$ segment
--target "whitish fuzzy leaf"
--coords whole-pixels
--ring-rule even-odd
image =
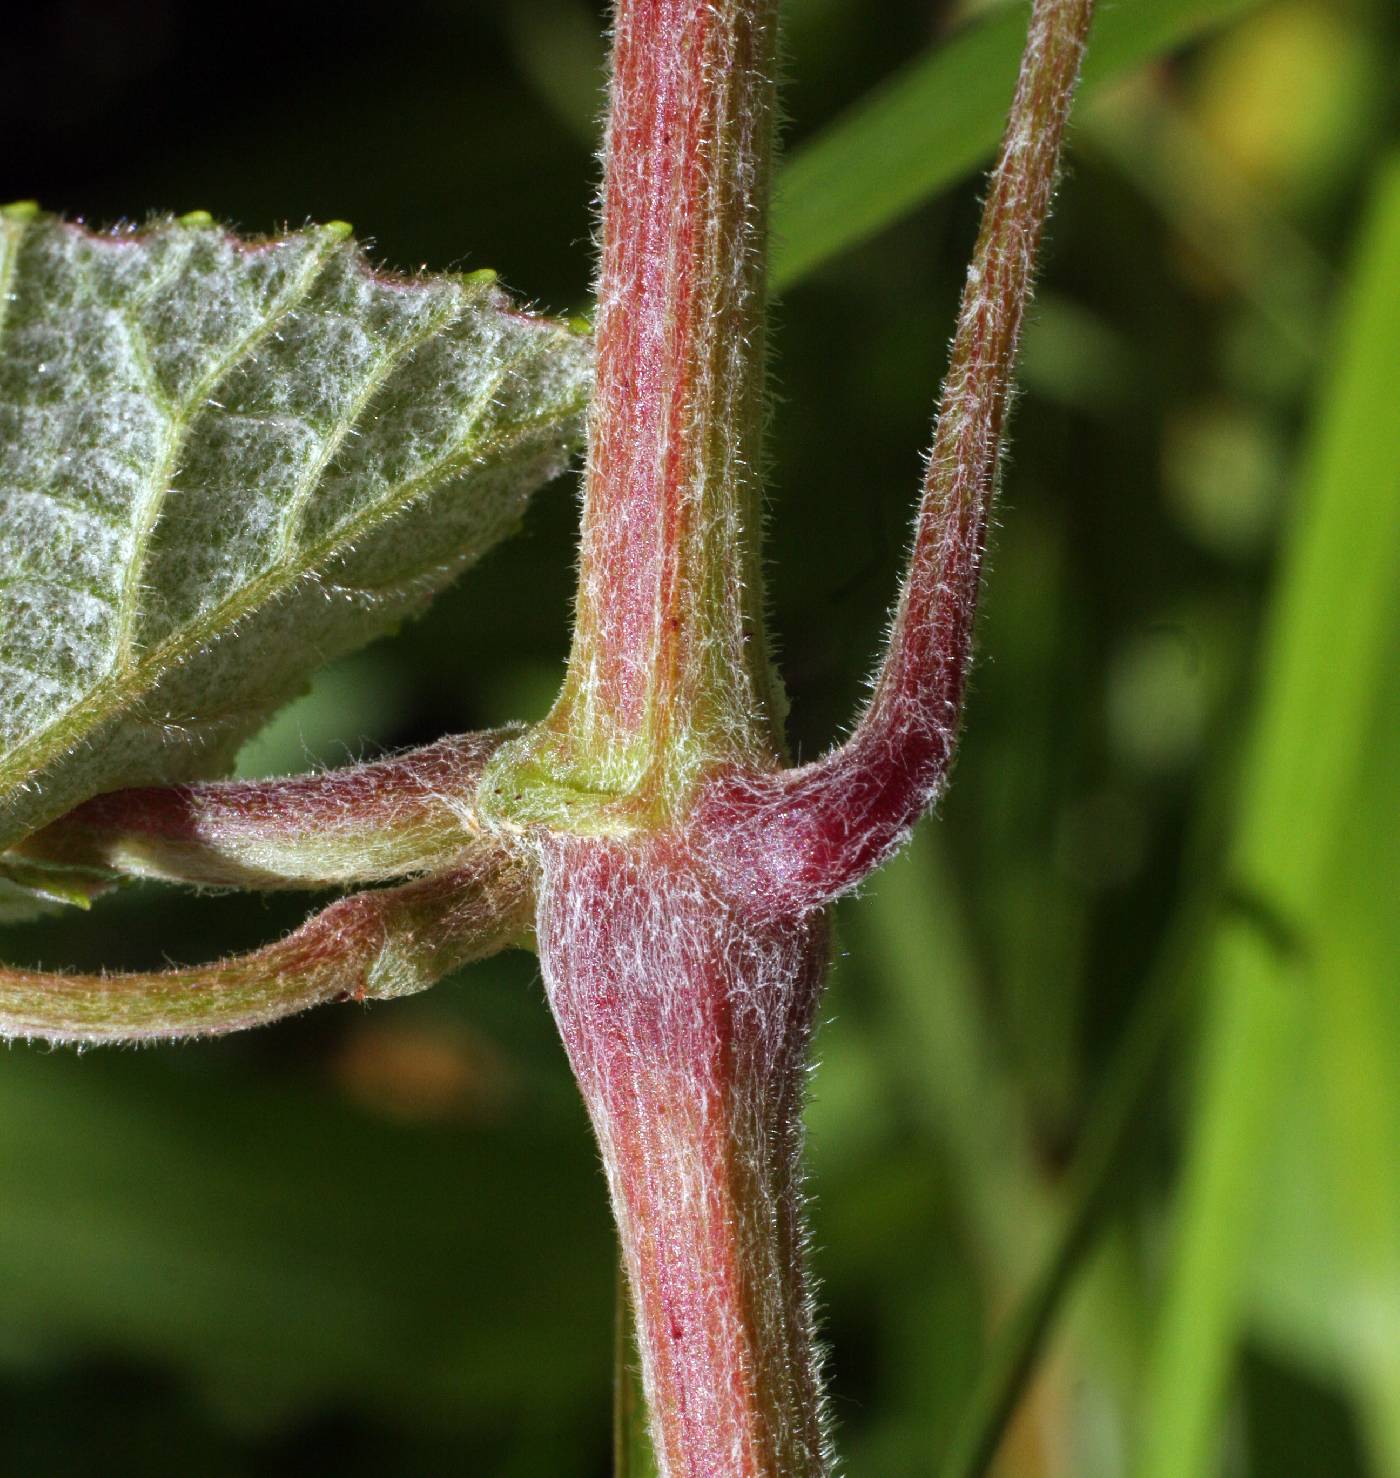
[[[529,492],[560,469],[579,435],[591,371],[589,344],[565,326],[515,309],[490,275],[408,281],[371,272],[342,225],[314,227],[278,239],[239,241],[200,215],[101,236],[21,206],[0,211],[0,704],[0,848],[101,790],[221,772],[260,721],[301,687],[311,668],[390,629],[515,526]]]

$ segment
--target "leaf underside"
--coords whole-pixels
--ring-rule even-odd
[[[560,470],[579,440],[591,376],[591,344],[564,325],[517,310],[489,274],[412,281],[373,273],[342,225],[313,227],[276,239],[241,241],[199,215],[101,235],[21,207],[0,211],[0,686],[0,850],[100,791],[221,773],[240,745],[322,663],[391,629],[516,526],[529,493]]]

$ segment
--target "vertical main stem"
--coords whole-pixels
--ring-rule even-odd
[[[765,246],[776,0],[616,0],[593,404],[573,652],[557,708],[486,781],[513,826],[538,844],[541,866],[536,934],[549,999],[599,1143],[627,1270],[657,1460],[665,1478],[821,1478],[829,1469],[803,1251],[800,1184],[801,1111],[811,1023],[827,955],[822,904],[871,868],[917,814],[946,762],[966,660],[981,541],[1016,336],[1092,0],[1035,0],[1030,43],[960,325],[912,568],[887,661],[865,722],[835,762],[777,775],[779,713],[764,645],[754,531],[762,394]]]
[[[781,713],[765,645],[755,533],[763,391],[767,213],[773,120],[776,0],[616,0],[596,332],[598,366],[592,407],[573,649],[559,701],[500,794],[546,797],[530,815],[545,817],[537,937],[550,1002],[601,1148],[631,1294],[656,1457],[665,1478],[819,1478],[825,1469],[820,1386],[802,1252],[799,1149],[808,1039],[827,949],[820,915],[755,926],[717,892],[685,836],[698,780],[715,765],[770,771],[779,760]]]
[[[714,902],[682,842],[661,834],[646,842],[564,838],[547,847],[537,936],[550,1002],[600,1146],[630,1287],[655,1451],[664,1478],[820,1478],[826,1471],[819,1375],[804,1268],[801,1222],[800,1155],[808,1039],[827,951],[822,918],[756,928]]]
[[[570,750],[566,763],[585,789],[633,792],[648,782],[675,793],[704,758],[771,762],[778,746],[760,606],[760,570],[750,536],[756,522],[762,401],[767,209],[772,133],[776,0],[617,0],[606,154],[597,326],[598,370],[591,420],[574,644],[565,686],[550,726]]]

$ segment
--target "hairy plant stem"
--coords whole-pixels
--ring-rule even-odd
[[[779,764],[779,709],[765,649],[754,542],[762,397],[766,217],[773,111],[776,0],[621,0],[616,9],[603,204],[595,401],[591,421],[574,643],[564,688],[552,716],[499,767],[512,823],[543,827],[537,940],[550,1000],[603,1153],[628,1278],[657,1461],[667,1478],[816,1478],[826,1470],[820,1387],[803,1263],[799,1179],[807,1043],[827,950],[819,912],[754,922],[686,841],[692,799],[703,774],[717,767],[769,771]]]
[[[716,850],[745,871],[745,888],[777,914],[837,895],[857,885],[901,844],[916,821],[936,804],[946,785],[959,736],[985,541],[1022,322],[1032,288],[1038,248],[1056,182],[1063,139],[1095,0],[1036,0],[1007,127],[989,185],[942,392],[907,572],[871,700],[849,740],[812,764],[776,773],[718,773],[700,805]]]
[[[681,815],[700,770],[717,762],[772,769],[780,757],[782,706],[766,649],[755,541],[763,393],[767,207],[772,136],[776,0],[619,0],[615,15],[611,103],[607,127],[596,338],[598,365],[591,415],[573,649],[559,702],[530,745],[537,768],[532,792],[543,799],[552,780],[570,818],[591,805],[607,810],[606,830],[616,830],[625,812],[647,827]]]
[[[548,846],[537,937],[553,1010],[596,1132],[611,1193],[634,1310],[654,1448],[666,1478],[805,1478],[825,1472],[820,1390],[804,1274],[799,1185],[802,1111],[809,1030],[827,955],[823,918],[755,926],[717,898],[684,845],[665,833],[646,841],[569,838]]]
[[[942,791],[958,734],[986,530],[1015,350],[1093,0],[1036,0],[1018,86],[963,301],[907,576],[873,699],[849,741],[812,765],[782,770],[781,699],[767,659],[755,542],[776,0],[617,0],[604,189],[597,353],[574,644],[559,703],[536,728],[465,737],[335,777],[148,792],[94,801],[33,841],[24,865],[36,875],[107,866],[200,882],[279,886],[414,879],[333,903],[282,943],[213,965],[140,975],[68,976],[0,968],[0,1032],[71,1042],[229,1031],[327,999],[384,997],[422,988],[463,962],[535,936],[550,1003],[598,1139],[619,1230],[655,1451],[663,1478],[822,1478],[830,1464],[803,1251],[800,1180],[802,1105],[811,1028],[828,954],[825,906],[879,865]]]
[[[879,865],[941,792],[957,739],[986,530],[1015,350],[1093,0],[1036,0],[1021,74],[963,301],[907,576],[873,698],[850,740],[811,766],[782,770],[781,702],[764,641],[755,541],[776,0],[617,0],[604,189],[597,353],[574,644],[559,703],[537,727],[458,739],[335,777],[135,793],[93,802],[33,841],[23,866],[73,888],[104,885],[104,871],[62,882],[73,869],[115,867],[193,881],[278,886],[413,879],[335,902],[279,944],[213,965],[141,975],[65,976],[0,968],[0,1031],[71,1042],[229,1031],[328,999],[383,997],[423,988],[461,963],[528,938],[531,914],[549,1000],[600,1146],[620,1235],[657,1462],[664,1478],[822,1478],[830,1464],[804,1257],[800,1181],[802,1108],[810,1035],[828,954],[825,906]]]
[[[773,0],[618,0],[604,190],[598,332],[599,377],[592,415],[574,645],[561,697],[549,719],[490,761],[480,799],[487,823],[533,847],[539,868],[537,939],[548,996],[601,1148],[628,1277],[655,1453],[664,1478],[820,1478],[830,1467],[804,1260],[800,1186],[801,1111],[810,1032],[827,956],[824,906],[881,862],[941,791],[956,742],[987,525],[1014,354],[1093,0],[1039,0],[964,299],[908,573],[873,699],[851,740],[811,767],[780,769],[779,708],[764,646],[753,540],[761,398],[765,218],[772,108]]]

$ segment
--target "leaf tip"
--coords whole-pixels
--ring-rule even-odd
[[[339,240],[351,239],[354,233],[353,224],[338,218],[325,223],[323,231]]]
[[[465,274],[462,280],[468,285],[486,287],[496,283],[499,275],[495,269],[483,268]]]
[[[19,200],[0,206],[0,215],[8,219],[18,221],[28,221],[33,219],[39,214],[39,206],[36,200]]]
[[[177,225],[189,228],[206,228],[214,225],[214,219],[210,212],[203,210],[195,210],[183,214],[177,217]]]

